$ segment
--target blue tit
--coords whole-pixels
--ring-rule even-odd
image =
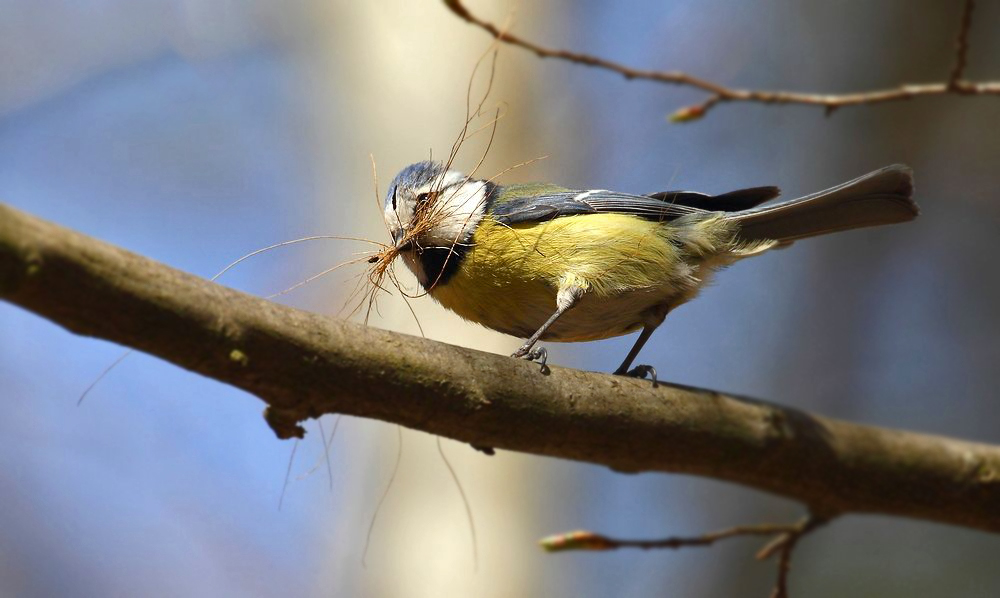
[[[891,165],[835,187],[797,199],[761,206],[780,194],[777,187],[753,187],[716,195],[676,190],[641,196],[599,189],[573,190],[550,184],[500,184],[471,177],[428,160],[406,167],[393,179],[386,198],[384,216],[399,255],[431,297],[461,317],[509,335],[527,339],[513,356],[539,358],[534,346],[540,340],[567,342],[603,339],[642,331],[615,374],[645,375],[656,372],[647,366],[630,369],[639,351],[671,310],[695,297],[714,272],[734,262],[809,237],[856,228],[906,222],[918,216],[909,167]]]

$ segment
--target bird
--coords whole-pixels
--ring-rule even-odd
[[[686,191],[669,191],[640,195],[597,189],[571,189],[548,183],[500,184],[464,174],[440,162],[422,161],[403,168],[390,183],[384,205],[384,218],[393,241],[392,247],[431,298],[465,319],[506,334],[526,339],[512,356],[540,361],[544,370],[547,351],[534,347],[538,341],[573,342],[599,340],[641,331],[615,374],[656,379],[655,369],[648,365],[631,366],[642,348],[672,310],[695,297],[717,271],[737,261],[811,237],[858,228],[906,222],[920,214],[913,198],[912,170],[904,165],[890,165],[831,188],[791,200],[767,204],[781,193],[775,186],[752,187],[715,195]]]

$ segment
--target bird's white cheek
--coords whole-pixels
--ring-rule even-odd
[[[445,205],[439,210],[442,215],[433,228],[425,234],[426,246],[441,246],[448,247],[456,243],[464,242],[472,236],[483,216],[486,196],[486,186],[481,181],[467,184],[447,197]]]
[[[427,232],[422,240],[423,244],[428,247],[450,247],[457,243],[461,243],[472,235],[478,222],[478,218],[476,223],[468,223],[460,221],[445,222]]]

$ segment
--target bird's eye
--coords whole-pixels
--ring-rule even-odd
[[[418,195],[416,199],[417,203],[422,205],[423,204],[427,203],[430,197],[430,193],[426,192]]]

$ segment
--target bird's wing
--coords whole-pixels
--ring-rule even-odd
[[[771,186],[737,191],[718,196],[680,191],[664,192],[647,196],[634,195],[603,190],[567,190],[549,191],[536,195],[521,196],[516,188],[505,189],[501,200],[492,206],[490,213],[500,223],[508,225],[527,222],[540,222],[563,216],[602,213],[617,213],[633,215],[652,220],[670,221],[685,215],[718,211],[732,211],[750,208],[777,195],[777,189]]]
[[[667,191],[649,194],[648,197],[675,204],[698,208],[709,211],[737,212],[753,208],[780,195],[780,188],[772,186],[741,189],[714,196],[702,193],[686,191]]]

